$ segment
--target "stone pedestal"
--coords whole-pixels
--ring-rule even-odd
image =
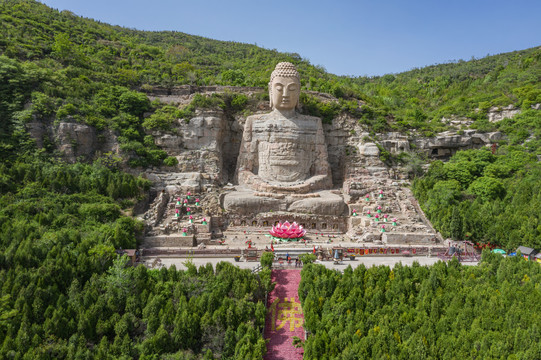
[[[283,194],[257,193],[240,187],[237,191],[229,193],[224,197],[222,206],[230,213],[245,216],[253,215],[259,213],[276,212],[280,211],[301,214],[310,214],[336,216],[347,216],[347,207],[342,197],[330,191],[321,191],[310,194],[306,194],[302,197],[295,194],[287,195]]]
[[[194,225],[197,233],[210,233],[210,223],[205,224],[207,225],[201,224],[196,224]]]

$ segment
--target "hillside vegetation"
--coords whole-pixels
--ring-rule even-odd
[[[499,107],[511,104],[526,110],[534,104],[541,103],[541,47],[491,56],[480,59],[475,59],[431,66],[394,75],[390,74],[376,78],[358,78],[351,81],[359,85],[359,89],[370,101],[370,105],[392,115],[388,120],[393,127],[404,130],[415,129],[430,131],[442,128],[441,117],[465,116],[475,120],[473,127],[483,130],[495,129],[496,125],[488,124],[486,113],[493,106]]]
[[[537,249],[541,248],[541,227],[539,221],[541,214],[541,165],[536,157],[522,147],[504,146],[494,153],[487,149],[458,152],[447,164],[437,161],[432,163],[425,177],[415,180],[413,186],[414,193],[433,225],[446,237],[471,240],[481,245],[496,246],[512,251],[521,245],[532,247]]]
[[[404,73],[379,77],[338,77],[328,73],[321,67],[312,65],[297,54],[286,54],[248,44],[218,41],[177,32],[147,32],[112,26],[76,16],[68,11],[58,11],[31,0],[1,0],[0,5],[0,53],[33,70],[31,76],[35,81],[25,99],[49,104],[45,109],[33,106],[29,109],[32,113],[46,118],[55,117],[57,111],[64,106],[59,116],[78,115],[74,120],[94,125],[114,116],[110,112],[92,111],[97,94],[112,86],[121,86],[130,90],[143,91],[158,85],[168,87],[182,84],[256,86],[265,87],[275,64],[282,60],[297,64],[304,89],[329,93],[343,100],[361,99],[367,103],[360,112],[351,111],[354,103],[343,103],[339,106],[314,104],[314,100],[305,97],[303,101],[311,114],[320,115],[328,120],[342,111],[349,111],[375,133],[391,129],[428,135],[447,128],[440,118],[453,115],[468,116],[476,120],[475,127],[487,130],[495,127],[486,122],[486,112],[491,106],[516,105],[527,109],[530,105],[541,102],[541,48],[536,48],[467,61],[461,61],[412,70]],[[145,110],[152,112],[160,107],[156,105]]]

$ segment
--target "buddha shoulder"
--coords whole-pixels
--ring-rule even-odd
[[[268,116],[268,114],[254,114],[247,117],[245,122],[247,123],[251,122],[255,122],[263,120],[267,118]]]
[[[308,122],[312,122],[314,123],[321,122],[321,118],[315,116],[307,115],[299,113],[296,113],[294,117],[289,118],[285,118],[272,113],[267,113],[263,114],[257,114],[251,115],[246,118],[246,123],[261,122],[272,120],[277,121],[291,120],[292,121],[298,120]]]
[[[313,122],[315,123],[319,122],[320,123],[322,122],[321,118],[314,116],[302,114],[299,114],[297,115],[299,119],[309,122]]]

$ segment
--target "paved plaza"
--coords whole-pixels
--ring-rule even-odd
[[[336,264],[332,261],[316,261],[316,263],[321,264],[330,269],[335,269],[342,270],[349,266],[355,268],[361,264],[363,264],[367,267],[382,265],[393,266],[398,263],[408,266],[412,266],[413,262],[417,262],[421,265],[431,265],[441,260],[436,257],[417,256],[409,257],[396,256],[382,257],[367,257],[358,257],[354,260],[344,260],[340,263]],[[255,269],[259,264],[259,262],[251,261],[243,261],[235,262],[234,258],[230,257],[213,257],[209,258],[197,257],[159,257],[160,263],[164,266],[169,267],[174,264],[177,269],[186,270],[185,262],[190,261],[197,267],[204,266],[209,263],[215,267],[217,263],[224,261],[229,262],[243,269]],[[146,265],[149,266],[155,261],[156,257],[146,257],[144,260]],[[476,265],[476,262],[463,262],[464,265]],[[292,261],[290,268],[294,268],[294,261]]]

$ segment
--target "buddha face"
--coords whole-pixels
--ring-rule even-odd
[[[290,110],[295,109],[298,103],[300,92],[300,84],[297,78],[291,77],[284,77],[278,76],[273,79],[270,85],[270,93],[271,107],[280,110]]]

